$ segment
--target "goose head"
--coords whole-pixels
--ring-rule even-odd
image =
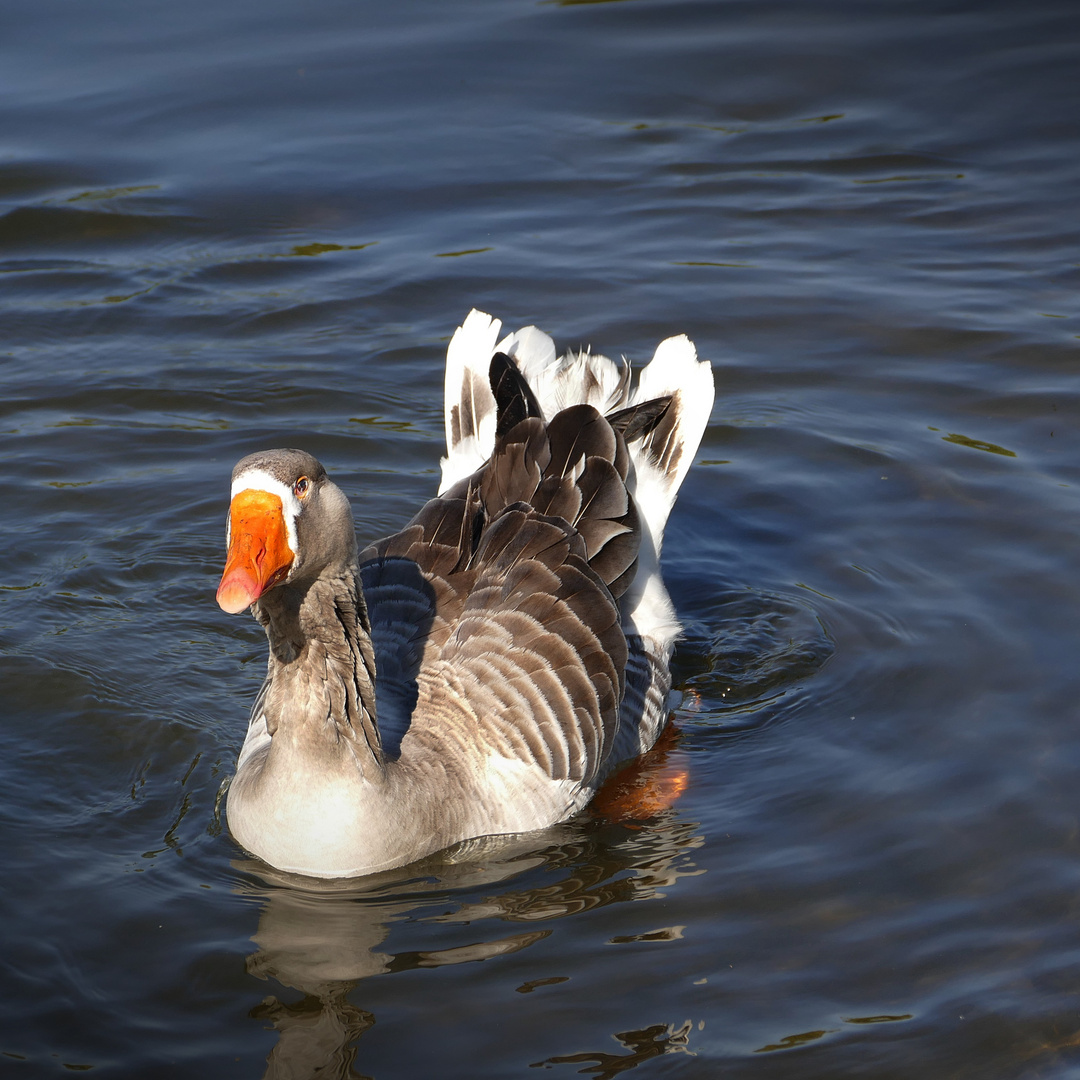
[[[217,593],[218,603],[225,612],[236,614],[253,604],[271,590],[283,586],[305,588],[324,575],[347,572],[355,564],[357,548],[350,506],[344,494],[329,478],[320,462],[308,453],[293,448],[258,452],[242,459],[234,468],[227,531],[228,555]]]

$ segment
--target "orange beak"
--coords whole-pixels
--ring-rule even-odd
[[[221,608],[228,613],[239,613],[252,604],[269,589],[280,583],[287,575],[292,565],[294,553],[289,546],[281,499],[277,495],[262,491],[249,489],[239,493],[233,498],[230,509],[230,538],[226,565],[217,592],[217,600]]]

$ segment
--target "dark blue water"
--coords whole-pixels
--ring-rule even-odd
[[[9,0],[0,14],[0,438],[6,479],[0,546],[0,1063],[14,1077],[478,1077],[581,1076],[975,1078],[1080,1076],[1080,633],[1080,225],[1080,20],[1072,3],[564,1],[484,0],[48,5]],[[548,833],[330,888],[299,888],[246,858],[223,830],[215,799],[235,760],[266,653],[259,627],[216,608],[231,466],[261,447],[299,445],[318,455],[351,498],[362,542],[398,527],[437,486],[444,345],[471,306],[641,364],[663,336],[686,331],[714,364],[719,392],[711,424],[668,527],[665,574],[687,629],[675,662],[686,697],[661,775],[686,784],[673,806],[641,821],[591,814]]]

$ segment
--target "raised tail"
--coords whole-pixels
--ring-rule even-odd
[[[445,416],[447,455],[442,461],[441,493],[482,466],[494,448],[497,406],[489,384],[489,365],[496,350],[511,357],[537,398],[543,419],[550,420],[565,408],[578,404],[589,404],[605,415],[628,404],[630,371],[626,363],[620,366],[604,356],[581,350],[558,357],[551,336],[531,325],[499,339],[502,322],[474,308],[455,333],[448,348],[445,389]]]
[[[659,560],[665,526],[680,487],[692,463],[711,414],[715,391],[712,368],[708,361],[699,361],[694,345],[684,334],[661,341],[651,362],[643,369],[630,403],[635,406],[651,400],[669,398],[670,403],[657,422],[639,440],[628,442],[636,473],[633,493],[643,524],[638,573],[621,605],[627,629],[662,643],[669,650],[681,628],[659,573]]]
[[[685,334],[663,340],[658,347],[651,362],[642,371],[630,404],[637,405],[655,399],[670,398],[670,404],[658,421],[638,443],[631,443],[631,451],[638,469],[636,496],[643,517],[648,521],[658,554],[662,544],[663,530],[679,489],[692,463],[710,417],[715,394],[713,373],[709,361],[698,361],[695,347]]]
[[[445,380],[445,421],[447,457],[441,460],[442,476],[439,494],[480,468],[490,456],[494,446],[496,423],[496,405],[489,381],[489,368],[501,328],[501,322],[474,308],[455,333],[448,347]]]
[[[569,352],[560,358],[550,337],[535,327],[526,327],[499,339],[502,323],[474,309],[456,332],[448,348],[446,379],[446,417],[447,457],[443,459],[440,493],[472,474],[490,457],[495,445],[497,410],[490,383],[491,359],[496,351],[510,356],[534,394],[544,421],[549,421],[565,408],[587,403],[614,420],[619,411],[657,399],[670,399],[658,419],[625,434],[634,468],[629,484],[642,521],[642,541],[636,578],[621,604],[627,631],[653,638],[669,649],[680,627],[659,575],[659,559],[665,525],[679,489],[692,462],[711,413],[715,387],[710,363],[698,360],[694,344],[683,334],[660,343],[631,394],[629,366],[588,351]]]

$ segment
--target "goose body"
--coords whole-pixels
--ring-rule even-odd
[[[242,459],[233,471],[227,564],[217,594],[224,611],[250,610],[266,630],[270,651],[267,677],[256,700],[226,804],[229,829],[243,847],[279,869],[323,878],[356,876],[404,864],[469,838],[541,829],[574,815],[615,768],[652,746],[668,715],[669,659],[679,626],[658,570],[665,521],[709,419],[713,397],[713,373],[685,336],[664,340],[631,393],[628,369],[588,352],[557,357],[551,339],[531,326],[499,340],[500,322],[473,310],[449,345],[446,375],[446,452],[439,491],[401,531],[358,552],[349,502],[314,457],[298,449],[266,451]]]

